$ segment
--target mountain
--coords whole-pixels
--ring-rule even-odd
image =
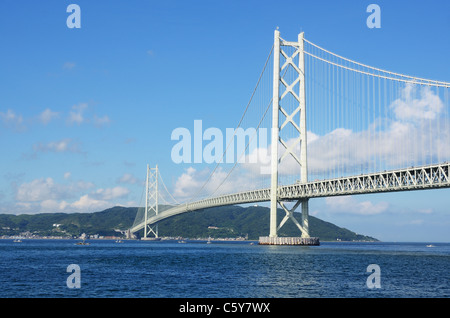
[[[120,234],[114,229],[127,230],[133,223],[137,212],[137,208],[114,207],[100,212],[88,213],[51,213],[11,215],[7,214],[0,214],[0,235],[19,235],[20,233],[27,232],[42,236],[78,236],[83,233],[90,235],[97,234],[104,236],[112,236]]]
[[[194,238],[202,237],[225,238],[246,237],[251,240],[256,240],[261,236],[267,236],[269,232],[269,208],[257,206],[246,207],[234,206],[225,206],[195,211],[182,214],[164,220],[159,223],[159,236]],[[132,226],[137,212],[137,208],[115,207],[100,212],[90,213],[46,213],[31,215],[18,215],[0,214],[0,235],[18,235],[25,232],[41,236],[79,236],[82,232],[89,235],[112,236],[120,236],[119,230],[125,231]],[[321,241],[376,241],[375,238],[364,236],[322,220],[313,216],[309,216],[309,222],[310,236],[319,237]],[[300,236],[300,232],[292,221],[288,220],[278,233],[282,236]],[[281,208],[278,212],[278,220],[281,221],[285,214]],[[143,237],[143,230],[136,234]],[[297,214],[297,219],[301,220],[301,215]]]
[[[159,231],[159,236],[204,237],[220,238],[229,237],[247,237],[252,240],[256,240],[261,236],[268,236],[269,232],[270,217],[269,208],[257,206],[245,207],[233,206],[220,207],[196,211],[184,214],[178,215],[160,222]],[[323,241],[334,241],[338,240],[347,241],[377,241],[377,239],[359,234],[309,215],[309,224],[310,236],[314,237],[318,237]],[[288,220],[278,233],[279,236],[301,236],[300,231],[291,220]],[[278,222],[282,220],[285,214],[283,210],[279,209],[277,215]],[[297,220],[301,220],[301,214],[296,215]]]

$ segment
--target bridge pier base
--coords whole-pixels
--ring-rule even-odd
[[[265,236],[259,238],[259,244],[262,245],[293,245],[312,246],[316,246],[320,245],[320,242],[318,237],[275,237]]]

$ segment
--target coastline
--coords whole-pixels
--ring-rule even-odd
[[[213,238],[203,237],[195,238],[173,237],[161,237],[160,241],[185,241],[196,242],[194,241],[203,242],[236,242],[234,241],[251,243],[254,242],[258,242],[258,240],[252,240],[239,237],[235,238]],[[25,240],[79,240],[82,238],[76,237],[69,237],[47,236],[41,236],[43,237],[35,236],[31,237],[17,236],[5,236],[0,236],[0,240],[18,240],[16,239]],[[88,238],[85,240],[100,241],[116,240],[127,241],[142,241],[139,239],[134,238],[112,237],[99,237],[95,238]],[[383,243],[383,241],[361,240],[353,240],[349,241],[339,240],[321,240],[321,242],[334,243],[346,243],[351,242],[374,243]],[[423,243],[427,243],[429,241],[424,241]],[[415,243],[421,243],[423,242],[412,242]]]

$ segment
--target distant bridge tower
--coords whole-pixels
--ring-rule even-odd
[[[143,240],[153,240],[158,238],[158,223],[155,223],[152,227],[148,223],[148,217],[158,215],[158,177],[159,179],[158,165],[154,168],[149,168],[149,165],[147,165],[146,190],[145,196],[144,227],[144,235]],[[151,232],[155,237],[148,237]]]
[[[272,127],[271,156],[270,229],[270,238],[278,238],[277,232],[285,223],[289,218],[293,221],[302,233],[301,238],[309,238],[308,215],[308,198],[298,200],[290,211],[278,198],[278,167],[280,163],[290,155],[300,167],[300,183],[308,183],[307,165],[306,108],[305,81],[304,38],[303,32],[298,35],[298,42],[291,42],[285,41],[280,37],[280,33],[277,28],[274,33],[273,100]],[[295,136],[295,142],[288,144],[287,140],[283,139],[282,130],[288,125],[292,126]],[[277,226],[277,210],[278,204],[285,210],[286,214],[282,221]],[[302,225],[296,220],[293,213],[300,204],[302,209]],[[279,144],[286,150],[280,157],[278,151]],[[285,47],[291,47],[294,49],[292,54],[288,53]],[[280,56],[284,61],[283,65],[280,65]],[[286,81],[293,78],[293,82],[289,83]],[[289,109],[286,105],[295,105]],[[298,146],[300,145],[300,154],[298,154]],[[290,75],[285,77],[288,71]]]

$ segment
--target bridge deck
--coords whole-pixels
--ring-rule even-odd
[[[364,194],[386,192],[420,190],[442,188],[450,187],[450,163],[446,162],[445,163],[383,172],[325,180],[315,181],[301,184],[297,183],[278,187],[278,197],[280,201],[292,201],[305,198],[313,198],[346,195]],[[212,207],[239,204],[270,201],[270,188],[261,189],[242,192],[205,199],[190,203],[179,205],[164,211],[157,215],[148,218],[147,224],[152,224],[167,218],[183,213]],[[131,228],[131,232],[137,232],[145,226],[143,222]]]

